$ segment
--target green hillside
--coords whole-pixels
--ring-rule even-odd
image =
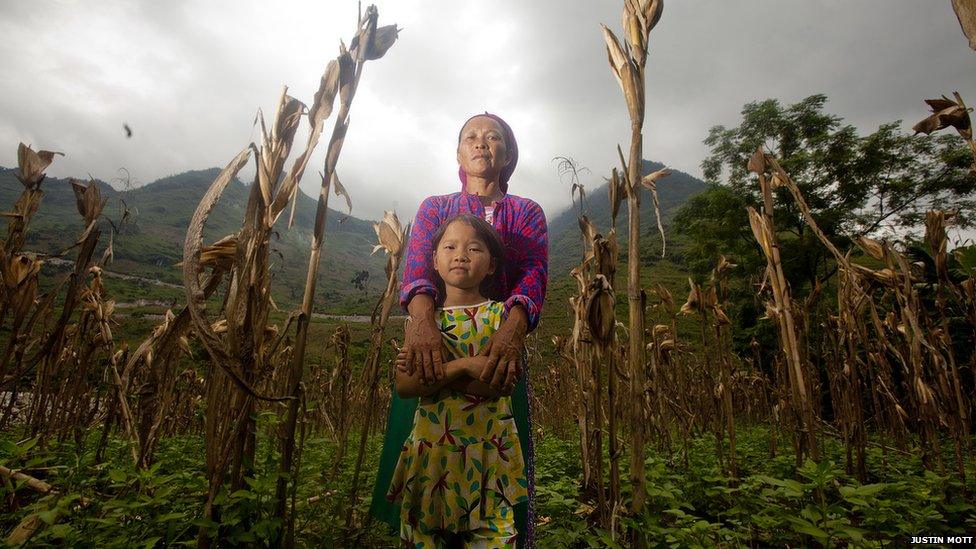
[[[674,234],[670,223],[678,209],[690,198],[706,189],[706,183],[683,172],[673,171],[671,175],[657,182],[662,217],[667,239],[667,254],[662,259],[660,236],[656,225],[650,193],[642,190],[641,205],[641,287],[648,289],[659,283],[668,288],[680,306],[688,292],[687,279],[690,273],[683,264],[682,255],[683,243],[680,236]],[[549,220],[550,249],[550,280],[547,294],[540,339],[546,343],[551,335],[564,334],[572,322],[572,312],[568,306],[568,298],[576,292],[576,283],[568,272],[581,261],[583,249],[576,209],[570,208]],[[610,229],[609,189],[605,184],[587,193],[583,211],[602,233]],[[617,228],[622,249],[617,270],[617,284],[621,289],[626,283],[627,262],[626,233],[628,224],[627,205],[624,201],[618,214]],[[617,306],[618,318],[626,319],[626,292],[619,292]],[[641,173],[646,174],[664,167],[661,163],[644,160]],[[664,317],[654,310],[649,312],[648,323],[663,322]],[[649,302],[657,302],[656,298],[651,298]]]
[[[577,211],[571,208],[549,220],[550,242],[550,273],[561,275],[566,273],[580,261],[582,250],[582,245],[577,218]],[[690,175],[673,170],[671,175],[658,182],[658,192],[663,223],[667,232],[671,220],[679,208],[692,196],[706,189],[705,183]],[[655,222],[650,192],[642,191],[641,204],[641,220],[642,236],[642,256],[645,262],[653,261],[660,256],[660,239]],[[583,211],[602,233],[610,229],[610,214],[608,185],[604,184],[587,192]],[[627,207],[624,201],[618,214],[618,234],[627,230]],[[665,166],[661,163],[644,160],[641,174],[648,174]]]
[[[198,202],[219,171],[215,168],[174,175],[132,190],[119,191],[99,181],[103,197],[108,199],[100,225],[103,232],[96,258],[108,243],[109,219],[121,228],[114,244],[115,261],[107,270],[157,281],[163,284],[109,277],[110,291],[120,299],[137,298],[166,301],[182,299],[182,289],[170,286],[181,284],[181,273],[174,265],[182,259],[182,249],[188,222]],[[330,210],[315,309],[331,312],[368,312],[377,294],[382,291],[384,257],[369,255],[376,238],[371,223]],[[303,289],[316,202],[300,192],[293,229],[287,229],[283,219],[272,239],[273,257],[272,269],[274,298],[279,305],[290,307],[297,303]],[[68,247],[83,229],[70,185],[66,179],[48,178],[43,182],[44,198],[28,229],[27,249],[43,253],[54,253]],[[204,239],[212,241],[237,231],[243,218],[249,187],[236,180],[230,184],[208,220]],[[0,168],[0,207],[9,208],[20,194],[22,187],[12,170]],[[369,271],[368,295],[356,288],[350,281],[361,270]],[[45,274],[68,268],[49,261],[45,266]],[[124,207],[130,214],[122,223]],[[65,258],[73,259],[72,251]]]

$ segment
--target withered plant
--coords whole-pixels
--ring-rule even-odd
[[[767,306],[767,313],[772,315],[778,323],[781,345],[784,352],[791,392],[790,403],[801,435],[798,439],[797,466],[802,462],[803,456],[808,455],[816,461],[820,459],[816,432],[817,422],[809,386],[808,370],[802,357],[790,289],[783,270],[773,215],[772,183],[767,175],[766,155],[760,150],[750,158],[748,169],[758,175],[763,204],[762,215],[750,206],[748,212],[753,233],[767,259],[766,280],[769,281],[774,304]]]
[[[152,464],[155,447],[163,434],[181,430],[180,421],[185,421],[187,413],[175,413],[177,409],[189,407],[191,400],[199,397],[196,390],[197,373],[193,368],[178,371],[178,360],[181,355],[192,356],[189,344],[192,321],[188,307],[184,306],[175,315],[169,308],[165,311],[162,321],[130,356],[125,366],[126,376],[140,381],[134,388],[138,396],[138,438],[139,446],[138,463],[142,468]],[[237,244],[236,237],[230,236],[201,249],[200,266],[211,271],[203,288],[204,299],[208,298],[217,290],[225,275],[234,264]],[[185,390],[179,391],[179,385],[182,380]]]
[[[373,224],[379,243],[374,246],[373,253],[382,249],[387,256],[385,268],[387,284],[384,292],[375,305],[371,318],[372,329],[366,358],[363,369],[365,392],[362,409],[365,413],[360,435],[357,458],[352,482],[349,494],[349,505],[346,518],[347,525],[352,525],[353,515],[359,495],[359,482],[364,459],[367,439],[373,425],[373,419],[376,415],[377,392],[380,380],[382,351],[384,346],[384,335],[390,314],[398,299],[398,282],[397,273],[405,253],[410,225],[402,226],[395,212],[387,211],[381,221]]]
[[[642,134],[645,110],[645,69],[650,33],[657,24],[663,11],[663,0],[625,0],[622,15],[623,45],[609,28],[602,26],[610,65],[625,96],[631,122],[631,138],[629,162],[625,161],[621,152],[622,175],[628,203],[628,283],[627,290],[629,317],[629,330],[628,353],[632,414],[630,419],[632,435],[630,476],[633,487],[632,512],[638,514],[642,512],[646,498],[644,469],[647,411],[644,404],[647,378],[645,373],[644,312],[643,292],[640,287],[640,215],[639,211],[642,155]],[[646,176],[647,185],[651,186],[666,173],[662,171]],[[646,543],[639,538],[636,543],[641,546]]]
[[[183,278],[194,329],[216,368],[210,380],[205,430],[208,474],[210,484],[204,518],[215,519],[214,499],[226,480],[231,490],[240,489],[253,467],[255,447],[255,400],[287,401],[287,413],[280,429],[280,463],[276,497],[276,515],[284,520],[283,544],[292,544],[294,513],[287,514],[288,485],[298,483],[293,468],[306,342],[324,233],[330,184],[338,191],[342,190],[335,170],[349,122],[349,111],[365,61],[381,58],[397,37],[396,26],[377,27],[378,12],[371,5],[360,19],[349,49],[341,45],[339,57],[328,64],[311,107],[307,112],[310,134],[304,150],[288,170],[284,169],[298,128],[306,112],[305,104],[283,92],[270,133],[261,115],[261,146],[252,145],[245,149],[219,174],[196,209],[188,229],[184,251]],[[296,324],[294,347],[285,345],[291,358],[281,398],[258,394],[254,388],[275,369],[275,336],[287,332],[267,325],[272,306],[269,271],[270,236],[274,225],[298,191],[298,185],[338,94],[340,105],[327,152],[314,229],[306,287]],[[204,288],[200,280],[202,233],[207,217],[228,184],[254,152],[257,178],[251,189],[241,230],[236,235],[236,252],[219,322],[215,322],[207,312]],[[206,528],[200,528],[199,544],[208,545],[211,541]]]

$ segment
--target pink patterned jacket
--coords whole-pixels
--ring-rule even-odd
[[[528,315],[528,330],[533,330],[538,323],[548,281],[548,239],[546,218],[542,209],[537,203],[527,198],[507,194],[495,204],[492,223],[501,238],[507,254],[505,265],[500,278],[501,294],[508,297],[505,302],[505,315],[515,304],[522,305]],[[451,194],[427,197],[419,207],[411,231],[400,293],[400,303],[404,310],[415,294],[427,294],[437,299],[437,290],[433,282],[432,255],[432,237],[443,222],[461,213],[469,213],[485,219],[485,209],[476,195],[459,192]]]

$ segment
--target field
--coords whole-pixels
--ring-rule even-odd
[[[705,435],[692,441],[691,461],[686,466],[665,452],[650,452],[646,464],[649,487],[648,509],[644,516],[623,519],[613,532],[593,526],[594,498],[580,493],[579,445],[543,428],[537,436],[538,465],[537,542],[542,547],[590,547],[627,546],[621,530],[631,526],[643,529],[660,546],[773,546],[851,543],[862,546],[883,545],[883,540],[904,540],[919,532],[965,535],[976,527],[976,509],[967,495],[974,489],[972,481],[966,487],[951,475],[925,471],[918,458],[872,444],[868,451],[870,482],[863,485],[843,471],[844,450],[837,441],[827,441],[824,461],[796,467],[790,453],[771,456],[769,428],[759,425],[739,428],[739,456],[744,468],[736,480],[720,472],[711,437]],[[24,517],[35,513],[46,526],[30,541],[37,546],[171,546],[196,543],[197,527],[209,524],[201,518],[199,502],[207,495],[200,436],[168,436],[158,450],[158,461],[145,471],[133,467],[120,440],[111,441],[105,453],[107,460],[97,460],[91,451],[97,440],[86,440],[82,450],[72,442],[55,444],[41,452],[27,444],[3,443],[1,463],[21,463],[35,471],[44,470],[61,494],[30,501],[4,517],[2,525],[8,532]],[[351,481],[352,463],[348,458],[334,474],[336,441],[312,434],[305,444],[296,504],[296,536],[304,545],[397,546],[395,537],[381,524],[348,532],[342,513]],[[281,524],[267,512],[274,495],[274,474],[251,479],[247,488],[226,496],[242,514],[241,518],[225,517],[229,543],[267,543]],[[381,442],[378,435],[369,439],[365,470],[373,469]],[[273,453],[267,427],[259,430],[259,457]],[[360,514],[368,508],[368,498],[357,503]],[[261,420],[273,422],[274,414],[266,414]]]
[[[715,127],[705,142],[713,151],[702,163],[709,185],[642,157],[647,49],[664,4],[626,0],[623,38],[603,27],[608,63],[623,92],[632,132],[600,190],[586,198],[575,161],[559,157],[558,176],[567,179],[575,208],[550,223],[550,283],[539,327],[510,349],[527,349],[536,454],[535,543],[541,547],[659,547],[902,546],[919,535],[970,536],[976,531],[973,393],[976,387],[976,245],[949,241],[952,230],[976,224],[976,152],[968,108],[959,94],[926,101],[931,111],[908,136],[890,124],[865,137],[823,110],[827,97],[815,94],[789,107],[772,100],[746,104],[740,128]],[[399,547],[398,536],[368,514],[391,397],[394,358],[405,334],[397,297],[410,228],[392,211],[374,223],[337,221],[328,200],[351,200],[336,172],[364,65],[381,59],[398,38],[397,25],[381,25],[372,5],[359,15],[355,36],[328,65],[308,105],[284,91],[270,120],[259,114],[260,137],[219,169],[171,178],[149,189],[119,191],[96,181],[69,180],[46,195],[46,171],[58,154],[20,144],[17,170],[4,171],[8,229],[0,247],[0,531],[7,546]],[[306,198],[297,187],[321,138],[327,152],[317,201]],[[236,177],[253,160],[255,180],[244,186]],[[282,237],[291,218],[300,226]]]

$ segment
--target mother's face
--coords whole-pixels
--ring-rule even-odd
[[[491,180],[497,180],[502,170],[510,161],[504,131],[500,124],[488,116],[477,116],[468,121],[462,129],[460,135],[457,152],[457,159],[460,166],[468,175]]]

